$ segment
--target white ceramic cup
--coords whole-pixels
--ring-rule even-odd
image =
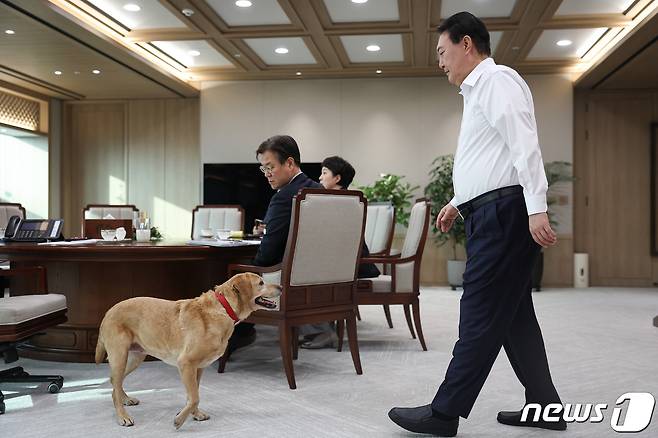
[[[212,229],[202,229],[200,232],[200,236],[206,238],[211,238],[213,237],[214,233]]]
[[[102,229],[101,232],[101,237],[106,241],[112,241],[115,239],[116,235],[116,230],[114,229]]]
[[[120,227],[116,229],[116,239],[120,241],[124,240],[126,236],[126,231],[124,227]]]
[[[141,242],[146,242],[150,241],[150,237],[151,233],[149,229],[139,229],[137,230],[136,231],[136,241]]]
[[[217,238],[220,240],[226,240],[229,238],[231,231],[232,230],[226,229],[218,229],[217,232]]]

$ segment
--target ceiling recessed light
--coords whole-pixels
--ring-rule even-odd
[[[139,5],[132,3],[128,3],[123,6],[123,9],[127,11],[134,12],[138,12],[142,9],[141,8]]]
[[[296,73],[297,76],[301,76],[302,74],[302,72],[298,71]]]
[[[241,8],[245,8],[250,7],[252,6],[252,2],[248,0],[237,0],[235,3],[235,5]]]
[[[368,45],[366,48],[367,51],[372,52],[377,52],[381,50],[381,48],[379,45],[371,44],[373,45]]]
[[[195,57],[200,56],[201,53],[199,51],[195,50],[191,50],[187,53],[191,56]]]
[[[283,47],[279,47],[275,49],[275,53],[280,54],[286,54],[290,51],[287,48]]]
[[[14,35],[15,33],[15,31],[10,29],[6,29],[8,30],[5,30],[5,34],[10,35]]]
[[[517,51],[521,48],[518,46],[513,46],[511,49],[515,51]]]
[[[358,4],[362,4],[367,2],[369,0],[351,0],[352,2],[353,3]]]
[[[562,47],[569,46],[573,43],[571,40],[564,39],[566,40],[560,40],[556,42],[557,45]]]
[[[74,71],[74,75],[78,75],[81,73],[78,71]]]
[[[381,74],[382,72],[382,70],[381,69],[377,69],[376,72],[376,74]]]
[[[62,72],[58,70],[56,70],[55,69],[54,74],[60,76],[58,75],[62,75]]]
[[[240,58],[241,56],[241,54],[239,53],[235,53],[234,56],[236,58]]]
[[[102,72],[98,69],[93,69],[92,72],[93,74],[97,75],[101,73]]]

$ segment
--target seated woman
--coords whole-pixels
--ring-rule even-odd
[[[341,189],[347,190],[352,182],[355,175],[355,170],[351,164],[339,156],[333,156],[325,159],[322,163],[321,175],[319,180],[322,186],[326,189],[340,190]],[[378,268],[373,264],[360,264],[357,278],[371,278],[379,276],[381,274]],[[370,253],[364,241],[361,257],[368,257]]]
[[[355,175],[355,170],[351,164],[339,156],[333,156],[325,159],[322,163],[322,171],[319,181],[324,188],[330,190],[346,190],[352,182]],[[332,324],[326,323],[321,324],[313,324],[302,326],[301,331],[306,340],[300,346],[303,348],[315,349],[322,348],[331,348],[337,346],[337,337],[334,328]],[[358,271],[358,278],[372,278],[380,275],[379,269],[373,264],[360,264]],[[364,241],[361,257],[368,257],[370,253]]]

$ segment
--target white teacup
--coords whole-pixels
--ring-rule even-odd
[[[139,229],[137,230],[136,231],[136,241],[141,242],[149,242],[150,240],[150,236],[151,234],[149,229]]]
[[[100,233],[101,233],[101,237],[106,241],[111,241],[115,239],[116,235],[116,230],[114,229],[102,229]]]
[[[213,230],[211,229],[202,229],[200,232],[201,237],[208,238],[212,238],[214,234]]]
[[[124,240],[126,236],[126,231],[124,227],[120,227],[116,229],[116,239],[120,241]]]
[[[217,238],[220,240],[227,240],[230,236],[231,230],[227,229],[218,229],[217,232]]]

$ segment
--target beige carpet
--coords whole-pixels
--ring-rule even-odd
[[[212,416],[207,422],[188,421],[178,432],[173,429],[173,418],[184,404],[185,398],[176,369],[158,362],[146,363],[127,379],[125,391],[141,400],[141,405],[128,408],[136,423],[134,427],[123,428],[115,424],[106,365],[54,363],[22,359],[17,363],[33,373],[59,373],[65,377],[65,386],[59,394],[48,394],[43,387],[28,389],[2,386],[6,396],[7,413],[0,417],[0,437],[161,437],[165,436],[222,437],[409,437],[386,417],[391,406],[412,406],[429,402],[442,380],[457,333],[459,293],[443,288],[424,288],[421,297],[422,318],[429,351],[423,353],[418,342],[411,339],[401,309],[393,308],[394,329],[387,329],[381,307],[361,306],[362,320],[358,327],[364,375],[355,375],[349,352],[301,350],[295,365],[298,390],[288,390],[273,328],[260,327],[257,343],[235,354],[224,375],[217,375],[215,365],[207,370],[202,381],[201,407]],[[497,410],[519,408],[523,402],[523,392],[503,353],[498,359],[468,420],[462,420],[459,437],[603,437],[623,436],[611,430],[610,419],[616,398],[626,392],[651,392],[658,398],[658,328],[652,327],[652,318],[658,314],[658,289],[593,288],[585,290],[564,289],[548,290],[533,294],[542,326],[555,382],[565,403],[608,403],[605,420],[598,424],[571,424],[567,433],[514,428],[497,424],[495,418]],[[644,432],[625,436],[658,437],[658,413],[654,411],[654,419]]]

